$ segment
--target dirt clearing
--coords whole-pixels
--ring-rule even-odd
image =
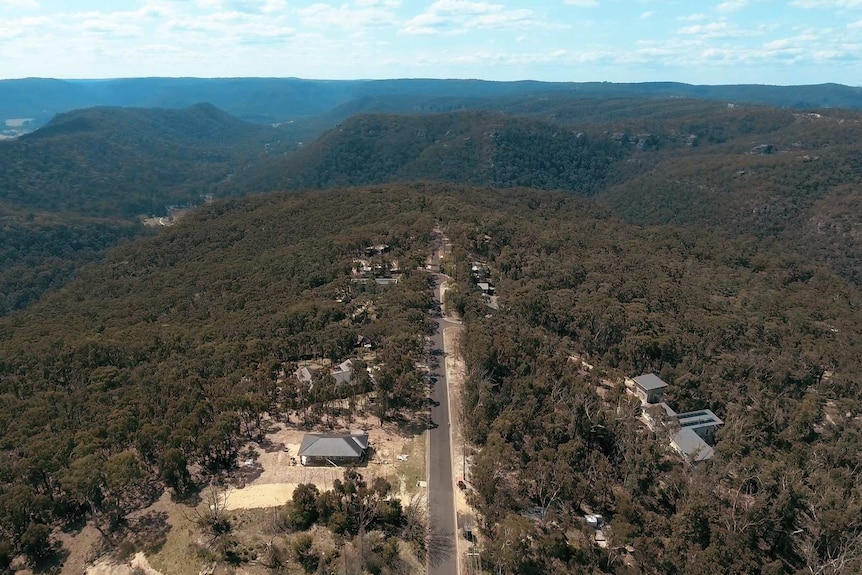
[[[264,508],[280,506],[289,501],[296,486],[303,483],[313,483],[322,491],[332,489],[334,481],[343,477],[345,467],[306,467],[299,464],[298,453],[305,431],[292,428],[282,424],[277,424],[274,431],[267,436],[267,450],[255,444],[250,445],[251,455],[239,463],[249,470],[258,470],[259,474],[254,478],[231,489],[226,501],[227,510]],[[407,500],[418,490],[417,483],[425,480],[425,433],[413,436],[402,433],[393,425],[385,424],[383,429],[368,419],[356,419],[352,427],[368,430],[370,448],[369,459],[358,469],[368,483],[377,477],[384,477],[392,484],[394,492],[403,500]]]

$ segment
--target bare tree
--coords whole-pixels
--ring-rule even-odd
[[[226,547],[229,541],[229,536],[232,526],[227,510],[227,504],[230,493],[229,489],[214,487],[208,491],[203,504],[193,509],[190,514],[184,514],[186,519],[198,526],[207,537],[207,547],[219,551]]]
[[[793,533],[793,542],[796,550],[805,562],[805,570],[812,575],[849,575],[853,573],[859,573],[862,568],[862,531],[855,530],[842,533],[838,539],[830,538],[826,532],[826,523],[814,504],[809,504],[808,509],[802,514],[804,518],[802,526]]]

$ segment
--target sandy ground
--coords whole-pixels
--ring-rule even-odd
[[[228,510],[274,507],[282,505],[290,499],[296,486],[302,483],[314,483],[321,491],[331,489],[334,481],[343,477],[344,468],[332,467],[305,467],[299,464],[297,455],[305,431],[291,428],[279,423],[276,430],[267,437],[275,448],[267,451],[254,444],[250,447],[256,452],[256,463],[262,467],[262,473],[242,488],[235,488],[230,491],[225,504]],[[424,435],[412,437],[400,434],[397,429],[386,426],[381,428],[373,421],[367,419],[354,421],[353,427],[368,430],[370,444],[374,451],[370,461],[360,467],[360,472],[369,483],[376,477],[381,476],[387,478],[402,499],[408,499],[415,492],[417,480],[424,477]],[[406,456],[406,460],[399,460],[399,456]]]
[[[248,486],[241,490],[235,489],[230,491],[226,496],[225,509],[230,510],[259,508],[281,506],[289,501],[297,484],[291,483],[273,483]]]
[[[449,384],[450,404],[452,415],[452,429],[453,471],[455,480],[462,479],[469,483],[470,473],[470,462],[469,451],[465,444],[462,431],[463,416],[462,412],[461,397],[466,376],[466,367],[463,358],[460,354],[460,347],[461,327],[449,327],[444,332],[444,346],[446,350],[446,360],[447,380]],[[464,492],[458,491],[456,495],[456,510],[458,514],[473,514],[472,509],[467,504]]]
[[[142,552],[138,552],[128,563],[116,563],[109,559],[103,559],[88,567],[85,572],[86,575],[162,575],[162,573],[154,569]]]
[[[61,574],[78,575],[86,572],[87,565],[91,563],[97,556],[96,549],[102,540],[100,535],[96,529],[87,524],[80,532],[72,534],[60,532],[56,534],[57,539],[62,543],[64,549],[69,550],[69,555],[63,565]]]
[[[463,325],[447,327],[443,333],[446,375],[448,384],[451,420],[452,468],[455,482],[462,478],[469,486],[470,470],[469,450],[465,443],[462,431],[464,419],[461,400],[466,378],[466,366],[461,351],[461,338],[463,331]],[[475,518],[475,511],[468,505],[465,491],[455,490],[455,505],[459,532],[456,538],[457,554],[459,558],[459,573],[469,573],[478,572],[473,565],[467,563],[467,553],[470,548],[470,543],[464,539],[461,529],[466,518]],[[448,286],[445,282],[441,287],[441,300]],[[450,316],[444,305],[443,312],[446,317]]]

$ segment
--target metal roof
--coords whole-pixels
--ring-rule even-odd
[[[637,386],[646,391],[648,391],[663,388],[669,385],[653,373],[638,376],[633,379]]]
[[[336,381],[336,383],[350,383],[353,376],[353,370],[352,361],[349,359],[340,364],[330,372]]]
[[[683,428],[671,436],[671,442],[675,449],[685,456],[695,461],[702,461],[712,458],[714,450],[694,431],[689,428]]]
[[[703,427],[713,427],[722,425],[723,421],[716,416],[712,411],[707,409],[678,414],[678,421],[680,426],[692,429]]]
[[[298,453],[299,456],[316,457],[361,457],[368,445],[368,433],[356,433],[352,434],[305,434]]]

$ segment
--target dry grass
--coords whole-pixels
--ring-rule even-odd
[[[163,546],[159,552],[149,558],[150,564],[157,570],[166,575],[199,575],[201,569],[204,565],[204,559],[198,556],[195,549],[197,528],[189,519],[190,510],[183,505],[175,504],[168,512],[169,516],[168,521],[172,527]]]

